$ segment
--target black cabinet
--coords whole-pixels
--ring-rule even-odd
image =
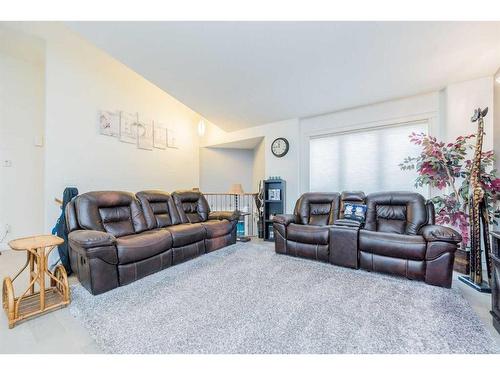
[[[491,288],[492,300],[492,308],[491,313],[493,320],[493,325],[500,334],[500,232],[491,232],[492,242],[492,263],[493,267],[492,272]]]
[[[264,212],[263,210],[264,218],[264,240],[270,241],[274,241],[274,235],[272,219],[273,215],[281,214],[285,213],[285,205],[286,181],[279,179],[269,179],[264,181]]]

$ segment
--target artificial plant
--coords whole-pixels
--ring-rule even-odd
[[[474,140],[476,135],[458,136],[455,141],[450,143],[439,141],[434,137],[421,133],[412,133],[409,137],[411,143],[421,146],[421,151],[419,155],[414,157],[410,156],[406,158],[399,165],[402,170],[417,170],[418,176],[415,181],[415,187],[430,186],[433,190],[437,189],[441,193],[431,198],[436,208],[436,223],[450,226],[458,230],[463,237],[462,248],[468,247],[469,241],[469,226],[468,203],[470,169],[472,161],[469,157],[474,153],[467,152],[475,148]],[[500,190],[500,178],[496,178],[496,170],[492,168],[494,161],[494,151],[487,151],[482,153],[481,166],[481,182],[487,198],[490,223],[495,225],[500,217],[500,210],[494,205]]]

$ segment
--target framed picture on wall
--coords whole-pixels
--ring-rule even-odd
[[[281,190],[279,189],[268,189],[268,200],[278,201],[281,200]]]
[[[99,115],[99,131],[101,135],[111,136],[114,137],[119,137],[120,133],[120,115],[119,111],[100,110]]]
[[[137,124],[137,147],[141,149],[149,150],[153,150],[153,121],[139,121]]]
[[[137,144],[137,125],[138,119],[137,114],[122,111],[120,117],[120,141],[127,143]]]
[[[167,131],[167,146],[170,148],[178,148],[177,137],[177,133],[175,129],[168,128]]]
[[[153,145],[155,148],[162,149],[166,149],[167,145],[167,130],[165,126],[163,124],[155,122],[154,124],[153,141]]]

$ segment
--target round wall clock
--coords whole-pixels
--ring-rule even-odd
[[[282,157],[286,155],[288,153],[289,149],[289,143],[287,139],[281,137],[274,140],[271,145],[271,150],[274,156],[278,157]]]

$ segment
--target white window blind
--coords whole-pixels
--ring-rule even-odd
[[[416,191],[428,197],[429,193],[426,187],[418,189],[414,188],[414,182],[417,175],[415,171],[401,171],[398,165],[408,155],[416,156],[421,148],[410,143],[408,136],[412,133],[428,132],[428,122],[418,122],[352,132],[334,134],[310,139],[310,191],[330,191],[359,190],[369,193],[379,191],[397,190]]]

